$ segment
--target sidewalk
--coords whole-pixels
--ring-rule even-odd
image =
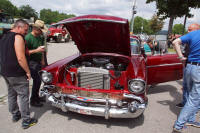
[[[0,76],[0,102],[2,102],[7,99],[7,86],[2,76]]]

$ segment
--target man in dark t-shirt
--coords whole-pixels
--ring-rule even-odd
[[[12,115],[12,118],[13,122],[16,122],[22,118],[23,119],[22,124],[22,128],[26,129],[33,125],[37,123],[37,120],[33,118],[30,118],[29,103],[29,81],[31,78],[30,70],[28,64],[26,50],[25,45],[24,36],[27,32],[29,26],[27,22],[23,20],[17,20],[14,25],[13,29],[7,33],[3,35],[0,41],[1,67],[1,71],[2,75],[4,78],[8,87],[8,103],[9,111]],[[20,104],[18,105],[17,101],[18,97],[19,99]]]

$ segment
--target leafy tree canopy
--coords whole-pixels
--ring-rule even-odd
[[[169,22],[168,33],[169,34],[171,34],[173,23],[174,19],[178,17],[182,17],[186,15],[187,17],[191,17],[194,15],[190,13],[190,9],[193,8],[200,8],[200,1],[198,0],[146,0],[146,3],[156,2],[157,14],[157,15],[162,17],[162,19],[170,18]]]
[[[183,24],[175,24],[172,29],[172,33],[175,34],[182,34],[184,26]],[[185,32],[186,34],[186,30],[184,30]]]
[[[22,18],[31,19],[29,18],[34,17],[34,19],[37,19],[38,17],[38,15],[36,11],[35,12],[35,8],[34,10],[31,6],[27,5],[24,5],[19,8],[20,12],[20,15]]]
[[[153,32],[154,33],[156,33],[162,29],[164,24],[163,20],[159,19],[160,18],[156,15],[153,15],[153,16],[149,22],[149,25]]]
[[[57,11],[53,11],[50,9],[42,9],[40,12],[40,19],[42,19],[45,23],[50,24],[57,22],[61,20],[66,19],[71,17],[75,17],[75,15],[71,14],[60,13]]]
[[[18,8],[12,4],[9,0],[0,0],[0,9],[4,11],[3,12],[10,14],[12,16],[17,16],[19,13]]]
[[[143,21],[146,20],[141,17],[137,16],[134,18],[134,19],[133,33],[135,34],[139,34],[143,32]]]
[[[133,32],[134,34],[138,34],[145,33],[149,35],[151,34],[155,34],[156,33],[162,29],[164,23],[162,19],[161,21],[155,14],[150,20],[148,20],[138,16],[135,17],[134,21]]]
[[[160,16],[162,16],[163,19],[168,18],[172,16],[174,16],[174,18],[181,17],[185,15],[188,15],[186,16],[190,17],[193,15],[190,12],[190,8],[200,8],[200,2],[197,0],[147,0],[146,3],[156,2],[157,11],[157,15]]]

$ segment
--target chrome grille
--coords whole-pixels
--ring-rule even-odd
[[[81,87],[91,89],[89,88],[94,89],[109,89],[110,87],[110,82],[109,71],[105,69],[90,67],[80,67],[82,68],[78,68],[78,86]]]

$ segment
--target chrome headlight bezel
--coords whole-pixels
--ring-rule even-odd
[[[53,75],[49,72],[43,70],[39,72],[42,82],[46,83],[44,84],[48,84],[52,83],[53,79]]]
[[[128,88],[130,92],[137,94],[140,94],[144,92],[146,87],[146,82],[144,80],[140,79],[131,79],[133,80],[129,80],[128,84]]]

